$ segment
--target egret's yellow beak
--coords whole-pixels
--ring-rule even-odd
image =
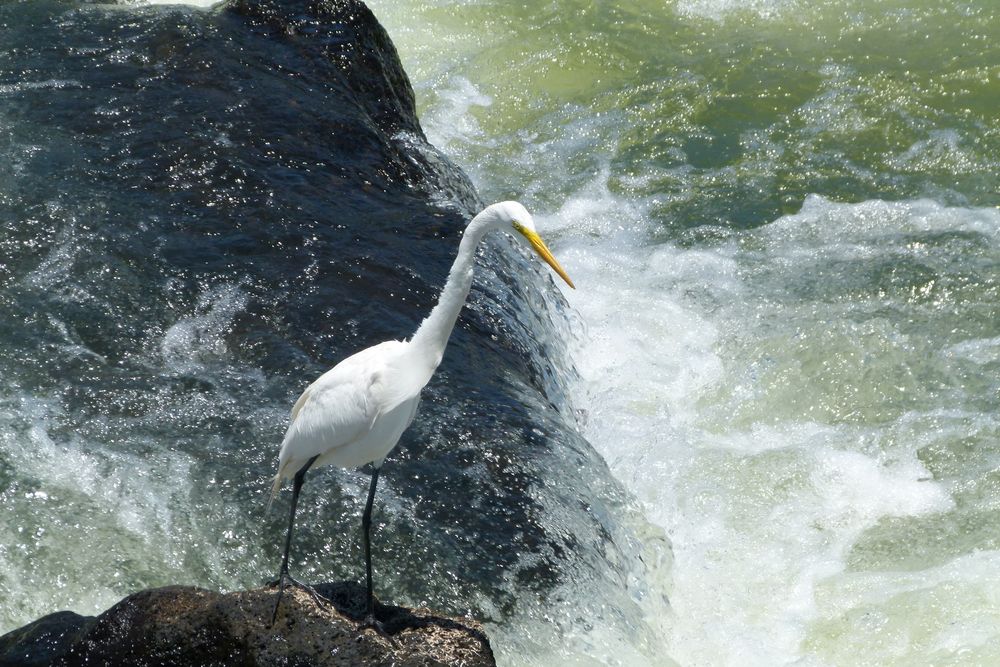
[[[555,258],[539,235],[534,231],[528,229],[518,223],[514,223],[514,228],[527,239],[533,248],[538,254],[570,287],[575,289],[575,286],[564,270]]]

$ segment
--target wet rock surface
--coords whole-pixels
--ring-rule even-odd
[[[377,604],[376,615],[389,636],[361,627],[365,589],[350,582],[317,585],[316,590],[329,601],[319,605],[307,592],[296,587],[287,588],[274,624],[270,623],[277,591],[270,587],[222,594],[194,587],[175,586],[141,591],[129,596],[96,618],[59,611],[0,637],[0,667],[18,665],[132,665],[139,666],[196,665],[287,666],[370,665],[422,666],[443,665],[483,666],[495,664],[490,644],[480,625],[473,621],[442,616],[426,610]]]

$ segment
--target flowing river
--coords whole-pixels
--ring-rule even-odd
[[[515,198],[525,204],[578,287],[519,292],[498,278],[521,265],[495,257],[411,437],[387,463],[379,559],[384,597],[483,616],[503,665],[1000,665],[1000,63],[1000,7],[992,0],[831,0],[672,0],[655,2],[371,0],[370,6],[397,46],[428,141],[467,173],[483,201]],[[301,381],[367,338],[373,320],[384,337],[408,335],[444,274],[453,245],[430,245],[438,214],[420,212],[430,231],[393,241],[411,200],[404,190],[376,199],[391,218],[373,251],[357,249],[313,224],[338,224],[308,206],[327,186],[318,179],[300,201],[310,232],[287,232],[299,255],[270,253],[276,272],[240,277],[224,261],[216,274],[175,259],[171,215],[212,222],[218,215],[183,198],[214,178],[216,163],[178,148],[160,209],[120,199],[163,173],[142,156],[161,154],[127,139],[82,141],[71,119],[31,125],[40,99],[71,106],[95,86],[78,71],[28,56],[40,36],[83,34],[72,47],[121,68],[148,52],[142,76],[190,76],[211,95],[219,86],[197,68],[215,53],[239,53],[240,29],[199,7],[84,7],[46,1],[9,9],[0,96],[21,105],[0,110],[6,160],[0,168],[0,205],[18,233],[2,241],[0,360],[6,383],[0,395],[0,633],[61,607],[94,614],[137,587],[180,582],[231,589],[260,583],[277,565],[281,517],[262,518],[264,496],[287,410]],[[357,577],[357,524],[365,476],[332,470],[306,484],[298,568],[315,578]],[[149,140],[141,118],[189,125],[214,161],[249,160],[239,146],[255,142],[197,103],[110,101],[89,104],[96,125]],[[119,256],[106,279],[89,255],[109,252],[123,216],[136,211],[161,269],[135,269],[136,251]],[[380,269],[346,320],[323,298],[324,272],[350,250],[351,281]],[[252,116],[231,97],[246,93],[265,117],[290,98],[316,117],[305,84],[290,81],[228,92],[233,110]],[[295,190],[326,168],[321,158],[267,174],[267,188]],[[452,226],[472,197],[459,185],[427,188]],[[118,149],[121,193],[85,170]],[[254,144],[261,155],[311,154],[281,132],[275,115],[275,144]],[[241,215],[262,210],[236,189],[211,204]],[[292,304],[301,320],[283,320],[295,280],[318,287]],[[196,50],[189,69],[171,65],[176,42]],[[491,371],[480,364],[478,340],[489,337]],[[94,199],[81,194],[99,181],[111,194]],[[414,288],[389,275],[411,265]],[[513,319],[496,304],[525,303]],[[251,252],[236,238],[224,256]],[[234,450],[245,465],[219,463]]]
[[[585,329],[572,356],[581,376],[572,388],[574,405],[588,416],[582,432],[673,545],[674,564],[662,583],[673,605],[661,647],[682,665],[1000,664],[1000,530],[1000,187],[1000,6],[993,2],[730,0],[510,3],[413,1],[372,3],[395,41],[418,94],[419,110],[430,140],[468,170],[485,200],[516,196],[540,213],[540,228],[559,230],[554,248],[578,283],[577,291],[564,290]]]

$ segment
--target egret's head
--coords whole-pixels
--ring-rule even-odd
[[[549,250],[535,229],[532,216],[519,202],[508,201],[493,205],[497,208],[498,215],[512,226],[514,238],[538,254],[571,288],[576,288],[564,270]]]

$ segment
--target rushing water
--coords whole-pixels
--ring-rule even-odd
[[[531,393],[553,446],[536,461],[512,466],[505,449],[489,449],[492,480],[524,485],[534,512],[508,523],[563,537],[542,545],[511,532],[514,554],[489,555],[508,524],[451,520],[434,475],[479,480],[468,454],[486,445],[455,425],[457,416],[486,428],[493,419],[441,382],[386,486],[389,586],[402,598],[486,615],[503,664],[859,665],[1000,663],[1000,482],[1000,197],[996,182],[1000,151],[1000,9],[994,2],[733,0],[511,3],[378,0],[370,4],[394,40],[413,84],[427,137],[469,173],[484,200],[514,197],[526,204],[579,288],[564,295],[578,314],[525,325],[544,340],[527,350],[544,391]],[[115,317],[67,328],[74,311],[134,274],[118,266],[108,278],[66,279],[109,241],[93,225],[106,214],[108,196],[71,210],[57,188],[90,186],[94,174],[64,177],[48,193],[31,170],[33,155],[76,166],[75,143],[32,131],[27,110],[13,118],[0,110],[10,160],[2,168],[4,205],[38,189],[31,229],[56,221],[54,236],[28,235],[41,248],[6,299],[21,308],[5,321],[0,470],[6,520],[0,546],[4,629],[58,606],[91,613],[138,586],[181,581],[227,587],[255,584],[273,569],[279,520],[257,529],[259,502],[294,382],[280,362],[313,374],[367,321],[405,309],[393,331],[417,319],[447,253],[441,249],[411,294],[365,310],[316,342],[281,329],[244,333],[264,293],[272,310],[288,285],[252,279],[153,281],[162,303],[150,315],[137,295],[114,313],[142,312],[125,353],[102,339]],[[350,548],[361,479],[333,471],[322,478],[334,497],[307,498],[301,561],[313,576],[350,576],[354,564],[337,562]],[[481,292],[469,333],[500,336],[498,358],[507,364],[519,330],[490,305],[508,292]],[[42,100],[81,85],[72,77],[35,68],[23,83],[4,80],[0,95]],[[488,377],[464,378],[476,344],[462,331],[444,376],[516,411]],[[120,65],[149,35],[128,27],[98,36],[98,52]],[[637,515],[576,436],[552,437],[551,430],[579,428],[644,512]],[[214,168],[182,151],[168,192],[182,192]],[[166,9],[203,55],[213,48],[189,10]],[[137,117],[126,104],[94,107],[105,126],[129,129]],[[335,313],[319,294],[296,304],[306,325]],[[425,251],[395,253],[389,233],[377,237],[390,266],[411,262]],[[251,477],[216,460],[235,446],[249,459]],[[202,142],[223,162],[234,137],[212,133]],[[567,564],[545,552],[547,544],[584,553]],[[558,298],[528,296],[536,311],[558,311]],[[58,304],[33,320],[29,307],[46,296]],[[480,512],[506,496],[484,485]],[[432,466],[408,453],[429,438]],[[313,281],[329,255],[320,262],[295,275]],[[169,63],[170,38],[150,51]],[[592,503],[581,522],[573,497]],[[112,414],[93,402],[116,398]],[[270,94],[300,94],[297,83]],[[498,438],[524,439],[508,426]],[[572,475],[557,474],[567,455]]]
[[[395,41],[418,94],[419,110],[430,139],[467,169],[486,200],[516,195],[540,214],[540,228],[558,231],[554,247],[579,287],[566,295],[587,328],[573,356],[580,373],[573,402],[589,416],[583,432],[671,541],[676,562],[661,582],[672,600],[661,649],[683,665],[1000,664],[1000,542],[996,509],[1000,506],[1000,169],[1000,5],[990,0],[917,1],[678,0],[674,2],[411,2],[372,3]]]

